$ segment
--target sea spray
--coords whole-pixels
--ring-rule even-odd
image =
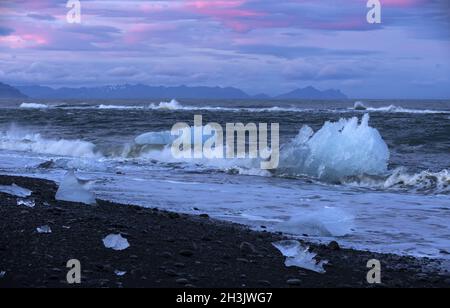
[[[384,182],[382,188],[404,188],[413,189],[419,192],[430,193],[437,193],[446,194],[450,193],[450,176],[449,171],[445,169],[439,172],[422,171],[422,172],[414,174],[410,174],[406,172],[404,168],[397,168]]]
[[[22,103],[19,107],[19,108],[26,109],[48,109],[49,107],[48,105],[36,103]]]
[[[63,156],[94,158],[98,158],[102,155],[96,152],[96,147],[93,143],[81,140],[51,139],[45,138],[40,134],[27,131],[14,126],[5,132],[0,132],[0,150],[6,150],[26,152],[31,152],[41,154],[49,154]]]

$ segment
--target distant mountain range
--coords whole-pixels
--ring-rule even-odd
[[[0,99],[5,98],[26,98],[26,96],[17,89],[11,86],[0,82]]]
[[[299,89],[277,96],[272,97],[266,94],[250,95],[239,89],[231,87],[211,87],[201,86],[197,87],[179,86],[171,87],[161,86],[131,85],[125,84],[125,85],[94,87],[71,88],[65,87],[56,89],[44,86],[17,86],[15,90],[17,96],[20,92],[31,98],[40,99],[145,99],[244,99],[258,99],[262,100],[275,99],[283,100],[306,99],[316,100],[323,99],[347,99],[347,96],[339,90],[333,90],[333,89],[322,91],[310,86],[305,88]],[[0,96],[3,94],[0,90]],[[14,88],[10,87],[13,92]]]
[[[282,95],[277,96],[276,99],[286,100],[291,99],[310,99],[314,100],[323,99],[347,99],[348,97],[339,90],[332,89],[321,91],[311,86],[301,89],[297,89]]]

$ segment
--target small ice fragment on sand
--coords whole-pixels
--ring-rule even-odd
[[[123,238],[120,234],[111,234],[106,237],[103,240],[104,245],[106,248],[110,248],[114,250],[124,250],[131,246],[129,244],[127,240],[128,239]]]
[[[308,251],[310,247],[305,247],[301,245],[298,241],[292,240],[286,240],[273,243],[271,244],[275,247],[286,257],[285,264],[288,267],[294,266],[313,271],[320,273],[325,273],[325,268],[324,270],[323,265],[329,262],[325,260],[318,262],[315,261],[316,254]]]
[[[116,270],[114,271],[115,275],[120,277],[125,275],[127,272],[126,271],[122,271]]]
[[[0,271],[0,279],[4,278],[6,276],[6,272],[4,271]]]
[[[17,201],[17,205],[20,206],[25,206],[30,208],[34,208],[35,206],[35,201],[30,199],[18,199]]]
[[[96,205],[96,200],[94,194],[87,188],[87,184],[83,184],[75,175],[73,171],[69,171],[61,183],[57,192],[55,198],[60,201],[74,202],[86,204],[91,205]]]
[[[19,197],[23,198],[31,196],[32,192],[32,191],[25,188],[23,188],[15,184],[11,184],[13,185],[0,185],[0,192]]]
[[[52,233],[51,229],[48,225],[44,225],[44,226],[39,227],[36,229],[38,233],[42,233],[47,234]]]

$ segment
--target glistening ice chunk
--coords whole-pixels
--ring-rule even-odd
[[[308,126],[304,126],[296,137],[283,147],[281,152],[279,172],[295,175],[307,175],[334,182],[338,182],[346,177],[365,175],[382,175],[386,173],[390,154],[387,146],[377,129],[369,127],[369,115],[365,114],[359,124],[357,117],[349,119],[341,119],[337,122],[326,122],[321,129],[315,132]]]
[[[44,226],[39,227],[36,229],[38,233],[42,233],[47,234],[52,233],[51,229],[48,225],[44,225]]]
[[[110,248],[114,250],[118,250],[118,251],[127,249],[130,246],[127,240],[128,239],[123,238],[120,234],[111,234],[106,237],[103,240],[104,245],[106,248]]]
[[[114,271],[115,275],[120,277],[125,275],[127,272],[126,271],[122,271],[116,270]]]
[[[91,205],[95,205],[96,203],[95,195],[88,189],[87,184],[82,183],[75,175],[73,171],[69,171],[66,175],[60,185],[55,197],[57,199],[55,200],[81,203]]]
[[[17,200],[17,205],[20,206],[25,206],[30,208],[34,208],[35,206],[35,201],[30,199],[31,200],[27,199],[21,199]]]
[[[135,138],[135,143],[139,145],[167,145],[172,143],[176,138],[177,137],[172,136],[170,132],[171,131],[165,131],[161,132],[151,132],[140,135],[139,136]]]
[[[286,240],[273,243],[271,244],[275,247],[286,257],[285,264],[288,267],[294,266],[313,271],[320,273],[325,273],[325,268],[324,270],[323,265],[329,262],[325,260],[318,262],[315,261],[316,254],[308,251],[309,247],[305,247],[301,245],[298,241],[292,240]]]
[[[32,191],[25,188],[20,187],[15,184],[11,185],[5,186],[4,185],[0,185],[0,192],[15,196],[23,198],[31,196],[32,192]]]

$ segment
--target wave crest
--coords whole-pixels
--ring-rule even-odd
[[[449,171],[445,169],[439,172],[422,171],[422,172],[414,174],[410,174],[406,172],[403,168],[398,168],[387,178],[383,185],[384,188],[401,188],[412,189],[418,192],[429,192],[446,194],[450,193],[450,176]]]
[[[97,158],[102,156],[96,152],[94,144],[89,142],[80,140],[50,139],[43,138],[39,133],[28,133],[14,128],[4,132],[0,132],[0,149],[14,151],[31,152],[41,154],[48,154],[62,156],[89,158]]]
[[[152,104],[148,107],[151,109],[158,110],[181,110],[185,108],[177,101],[178,100],[173,99],[169,102],[160,102],[158,105]]]
[[[353,110],[363,111],[378,112],[397,113],[401,113],[424,114],[446,114],[450,113],[450,111],[437,110],[419,109],[411,109],[405,108],[398,106],[392,105],[380,107],[374,107],[366,106],[365,102],[358,101],[354,103],[354,105]]]
[[[44,104],[34,103],[22,103],[19,107],[19,108],[24,109],[45,109],[49,108],[49,106]]]

